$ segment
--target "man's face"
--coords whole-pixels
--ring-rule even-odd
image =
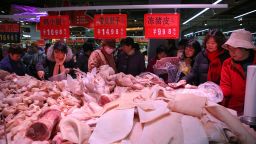
[[[11,60],[15,61],[19,61],[21,58],[21,54],[10,54],[10,56]]]
[[[126,54],[130,53],[131,49],[132,51],[132,46],[124,45],[122,47],[123,52],[127,53]]]

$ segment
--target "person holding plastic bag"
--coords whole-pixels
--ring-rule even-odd
[[[48,49],[47,53],[47,57],[45,60],[38,63],[37,62],[36,68],[38,76],[41,79],[47,79],[53,76],[56,76],[62,74],[64,75],[69,73],[73,76],[75,77],[74,73],[72,69],[75,68],[75,64],[72,58],[73,58],[73,54],[71,49],[63,42],[62,41],[58,41]]]
[[[228,50],[230,54],[231,58],[228,59],[224,61],[223,66],[221,73],[221,77],[220,86],[223,92],[224,96],[224,98],[223,105],[227,107],[236,110],[240,115],[243,111],[245,95],[246,80],[247,66],[250,65],[256,65],[256,47],[253,43],[252,38],[252,34],[248,31],[241,29],[240,29],[233,32],[230,37],[227,41],[222,47]]]

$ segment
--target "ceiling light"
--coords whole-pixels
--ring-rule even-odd
[[[183,25],[194,19],[208,10],[210,9],[208,8],[206,8],[200,12],[189,19],[187,21],[183,22]],[[223,0],[217,0],[217,1],[212,4],[215,5],[221,2]]]
[[[252,10],[252,11],[239,15],[234,17],[234,19],[236,19],[244,16],[250,14],[254,12],[256,12],[256,10]]]
[[[23,35],[23,37],[28,38],[32,37],[29,35]]]
[[[195,32],[195,34],[198,33],[210,30],[208,29],[205,29]]]
[[[189,33],[184,35],[185,37],[195,34],[195,35],[201,32],[208,31],[210,29],[202,29],[204,30],[200,30],[193,33],[194,32]]]
[[[193,33],[193,32],[183,35],[186,37],[194,34]]]

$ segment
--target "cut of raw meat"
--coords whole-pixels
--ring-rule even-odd
[[[181,119],[182,126],[184,139],[184,144],[209,144],[207,136],[201,123],[198,118],[190,116],[183,115]]]
[[[79,144],[84,144],[88,139],[91,134],[91,129],[88,124],[84,123],[83,122],[73,118],[65,118],[61,120],[59,125],[62,138],[71,142]]]
[[[60,119],[60,111],[51,109],[46,111],[41,115],[41,117],[38,121],[34,122],[28,129],[26,133],[26,136],[31,139],[36,141],[38,140],[42,141],[44,140],[48,140],[50,137],[53,129]]]
[[[181,119],[182,115],[174,112],[172,112],[172,113],[159,119],[158,119],[155,121],[148,123],[145,124],[144,127],[141,137],[138,143],[136,144],[170,144],[168,143],[175,144],[183,144],[183,134],[181,124]]]
[[[101,116],[97,124],[95,129],[90,138],[89,141],[90,144],[108,144],[119,141],[123,139],[128,136],[131,131],[133,127],[134,109],[134,108],[130,109],[118,110],[113,110],[108,112]]]
[[[169,103],[172,111],[173,111],[185,114],[198,117],[201,117],[203,113],[203,108],[205,107],[207,99],[206,97],[201,97],[190,94],[180,94],[182,95],[177,95],[174,102],[171,102]]]
[[[152,102],[154,109],[155,110],[148,111],[150,110],[145,111],[142,109],[138,107],[138,111],[141,124],[142,123],[146,123],[157,119],[158,118],[159,118],[169,113],[170,111],[167,106],[168,106],[168,104],[160,100],[156,100],[158,101],[150,101],[151,104]]]

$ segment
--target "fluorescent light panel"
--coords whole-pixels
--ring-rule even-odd
[[[202,32],[210,30],[208,29],[202,29],[204,30],[200,30],[193,33],[193,32],[183,35],[186,37],[190,35],[196,34]]]
[[[236,19],[244,16],[252,13],[256,12],[256,10],[252,10],[252,11],[239,15],[234,17],[234,19]]]
[[[202,30],[195,32],[195,34],[198,33],[206,31],[210,30],[209,29],[206,29]]]
[[[188,23],[190,21],[194,19],[208,10],[210,9],[208,8],[206,8],[200,12],[186,21],[182,23],[184,24],[183,25]],[[215,5],[221,2],[223,0],[217,0],[217,1],[212,4]]]

